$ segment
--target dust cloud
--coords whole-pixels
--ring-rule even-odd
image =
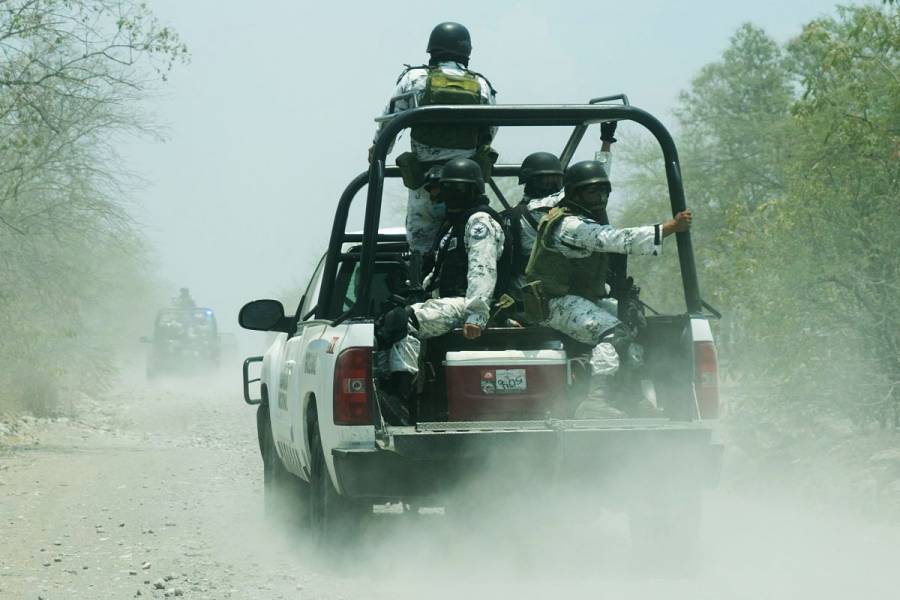
[[[597,498],[538,482],[513,496],[490,481],[487,473],[483,481],[469,482],[486,497],[467,503],[463,512],[454,512],[450,505],[443,514],[395,513],[374,515],[352,542],[327,551],[312,545],[303,527],[266,521],[259,505],[248,507],[238,533],[242,554],[259,562],[274,582],[285,570],[315,574],[315,582],[298,597],[325,597],[332,593],[349,598],[484,598],[507,597],[538,598],[731,598],[840,599],[849,597],[890,598],[896,593],[892,565],[900,548],[900,528],[862,515],[825,508],[814,509],[788,494],[741,493],[729,488],[727,480],[721,488],[703,493],[704,512],[698,561],[693,573],[655,573],[632,548],[627,515],[621,510],[604,508]]]
[[[896,137],[896,114],[884,108],[897,80],[866,63],[832,67],[836,88],[807,90],[824,62],[882,51],[889,42],[864,37],[895,30],[868,24],[879,15],[896,27],[895,6],[836,11],[829,0],[725,7],[723,3],[577,3],[568,11],[546,2],[513,11],[499,3],[460,0],[459,12],[475,33],[473,67],[491,75],[503,103],[574,102],[623,90],[677,134],[691,207],[697,209],[696,246],[705,299],[734,303],[716,333],[730,378],[726,413],[716,429],[726,449],[720,485],[702,493],[702,522],[696,546],[672,547],[662,534],[634,540],[628,505],[576,480],[556,481],[527,459],[501,474],[490,456],[459,488],[405,511],[399,503],[379,506],[350,538],[323,548],[297,520],[266,516],[255,410],[241,399],[241,359],[263,353],[272,336],[237,330],[236,311],[250,298],[281,297],[292,312],[326,246],[335,202],[345,184],[363,169],[377,114],[403,62],[419,63],[428,29],[446,17],[444,5],[424,5],[396,20],[383,5],[349,6],[284,2],[263,11],[237,4],[156,0],[143,23],[161,46],[166,88],[138,89],[146,76],[113,59],[122,89],[90,106],[69,106],[71,77],[52,94],[23,94],[0,83],[0,97],[25,117],[0,124],[15,143],[1,145],[2,156],[32,175],[21,180],[0,172],[0,579],[0,598],[75,599],[114,598],[277,599],[550,598],[838,600],[896,598],[900,532],[899,386],[884,366],[896,353],[896,270],[885,275],[870,265],[896,265],[896,163],[882,159]],[[180,285],[189,285],[198,302],[215,309],[230,346],[220,370],[147,379],[146,356],[154,318]],[[630,225],[664,217],[659,160],[624,123],[615,152],[615,220]],[[674,251],[637,276],[650,305],[684,307]],[[522,129],[500,132],[502,162],[515,163],[532,150],[561,150],[569,131],[544,132],[541,149]],[[406,193],[395,180],[387,189],[383,224],[402,223]],[[827,180],[802,159],[836,154],[835,170]],[[868,277],[852,291],[821,287],[824,267],[834,268],[832,285]],[[860,304],[877,307],[847,326],[848,306],[866,285]],[[82,61],[81,13],[74,13],[75,54],[54,56]],[[873,198],[868,220],[855,205],[860,188]],[[848,119],[842,110],[864,99],[866,119]],[[600,144],[592,130],[576,158],[590,157]],[[98,126],[83,155],[66,150]],[[64,127],[55,126],[32,100],[41,99]],[[842,126],[827,148],[822,123]],[[754,215],[735,226],[731,205],[747,200],[737,213]],[[859,225],[860,245],[845,231],[847,221]],[[767,174],[734,191],[749,172]],[[745,277],[774,264],[767,278]],[[47,155],[65,159],[48,172]],[[95,174],[72,186],[72,173]],[[358,200],[350,223],[362,223]],[[18,3],[50,9],[55,3]]]
[[[603,499],[539,479],[514,494],[487,471],[467,487],[461,504],[445,503],[446,510],[392,514],[383,506],[348,543],[326,549],[313,544],[309,532],[296,522],[268,520],[263,509],[262,473],[253,410],[240,399],[237,362],[210,377],[164,378],[148,384],[139,363],[108,393],[82,405],[81,414],[70,419],[37,420],[0,440],[0,492],[4,497],[0,532],[7,546],[0,569],[0,597],[84,598],[143,595],[162,598],[166,591],[196,598],[491,598],[495,597],[724,598],[894,598],[893,563],[900,550],[900,528],[886,519],[817,505],[786,490],[760,490],[771,472],[754,491],[730,467],[731,457],[726,449],[725,477],[719,489],[705,492],[699,559],[693,572],[649,570],[646,558],[633,550],[625,506],[604,507]]]

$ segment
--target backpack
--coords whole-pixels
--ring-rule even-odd
[[[428,71],[423,93],[418,106],[447,105],[451,106],[468,105],[479,105],[484,102],[481,91],[481,85],[478,74],[467,70],[461,75],[451,74],[436,66],[425,67]],[[411,132],[412,139],[421,144],[434,147],[468,150],[476,148],[490,141],[490,129],[482,126],[463,127],[455,125],[415,125]]]

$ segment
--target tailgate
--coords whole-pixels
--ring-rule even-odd
[[[506,461],[532,465],[555,464],[555,470],[572,473],[582,477],[606,476],[612,472],[642,473],[645,477],[670,477],[674,472],[708,486],[718,484],[723,447],[713,439],[713,431],[708,425],[659,419],[553,420],[542,421],[507,421],[424,423],[408,427],[387,427],[379,444],[382,449],[412,460],[478,462],[498,465]]]
[[[586,484],[611,484],[624,490],[637,485],[675,479],[701,487],[716,486],[721,468],[722,446],[714,441],[709,427],[696,423],[676,422],[664,419],[559,420],[424,423],[413,426],[397,427],[387,426],[376,431],[377,446],[373,448],[334,449],[332,453],[342,490],[353,496],[396,496],[430,494],[453,488],[456,482],[485,475],[493,479],[515,473],[526,480],[567,482]]]
[[[567,452],[589,451],[593,455],[602,447],[619,444],[671,447],[677,445],[710,446],[712,438],[712,429],[701,424],[676,422],[664,419],[549,420],[538,421],[495,421],[420,423],[415,426],[399,427],[386,426],[379,440],[379,446],[383,449],[414,458],[476,458],[487,453],[520,452],[524,450],[563,446]]]

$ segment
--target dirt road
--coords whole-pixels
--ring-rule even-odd
[[[6,436],[0,448],[0,598],[89,599],[148,597],[283,599],[559,597],[652,598],[895,598],[894,563],[900,552],[900,533],[895,527],[746,498],[723,492],[708,494],[704,536],[705,559],[697,577],[690,580],[646,580],[634,574],[624,517],[588,510],[572,527],[551,522],[525,523],[516,530],[489,531],[462,523],[447,525],[437,516],[417,522],[387,517],[363,543],[325,565],[303,541],[302,532],[265,522],[262,512],[262,486],[252,410],[240,401],[237,381],[172,382],[151,388],[129,384],[84,408],[78,420],[34,424],[26,435]]]

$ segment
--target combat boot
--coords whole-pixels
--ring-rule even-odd
[[[380,386],[377,392],[378,403],[383,419],[388,425],[403,426],[411,424],[413,420],[408,407],[409,403],[410,387],[408,381],[413,377],[409,373],[392,373],[390,377],[379,379]]]
[[[664,411],[645,398],[641,398],[636,402],[624,407],[628,415],[635,418],[663,418],[665,415]]]

